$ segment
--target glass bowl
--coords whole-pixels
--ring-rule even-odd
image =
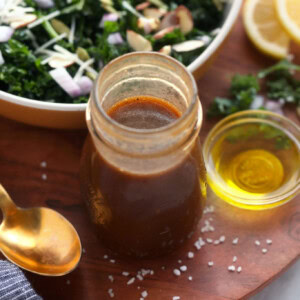
[[[235,206],[246,209],[259,210],[276,207],[289,201],[300,191],[300,127],[289,119],[273,112],[258,110],[249,110],[230,115],[217,123],[209,133],[205,141],[203,149],[209,185],[216,195],[227,202]]]

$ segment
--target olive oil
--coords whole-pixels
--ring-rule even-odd
[[[220,134],[210,150],[209,162],[215,170],[215,177],[210,175],[208,179],[211,187],[219,197],[237,206],[249,208],[249,199],[251,200],[250,209],[261,209],[264,199],[269,207],[276,206],[269,201],[274,193],[280,190],[284,193],[296,185],[299,180],[300,174],[300,157],[298,141],[282,129],[265,123],[254,122],[250,123],[239,124]],[[244,206],[243,199],[247,199]],[[240,200],[235,202],[235,198]],[[287,199],[282,199],[283,203]]]

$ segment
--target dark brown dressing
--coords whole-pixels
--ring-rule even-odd
[[[205,181],[203,173],[204,169],[199,141],[197,139],[192,150],[183,161],[174,167],[160,173],[150,174],[132,174],[113,166],[99,155],[90,137],[85,144],[81,165],[82,169],[82,179],[84,190],[90,214],[100,236],[103,242],[118,253],[127,254],[141,257],[146,256],[156,256],[170,251],[182,243],[193,231],[202,213],[205,202],[205,197],[200,186],[200,179]],[[170,124],[180,116],[180,112],[163,100],[147,97],[140,97],[133,99],[125,99],[110,109],[107,115],[126,126],[142,129],[156,128]]]

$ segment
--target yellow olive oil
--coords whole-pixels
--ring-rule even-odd
[[[249,208],[249,199],[251,200],[250,209],[262,209],[262,202],[265,200],[268,207],[276,206],[281,203],[272,204],[269,200],[274,192],[280,190],[287,191],[296,184],[299,179],[300,173],[300,159],[299,146],[296,140],[281,129],[265,123],[244,123],[236,126],[224,131],[217,137],[217,141],[212,147],[210,151],[210,162],[216,170],[217,175],[208,179],[211,187],[219,197],[237,206]],[[242,204],[243,199],[247,199],[247,204]],[[241,200],[236,203],[235,198]],[[284,202],[288,199],[281,199]]]

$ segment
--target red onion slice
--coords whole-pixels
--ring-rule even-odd
[[[101,29],[102,28],[104,27],[104,22],[106,21],[110,21],[114,22],[118,20],[119,19],[119,15],[115,13],[111,13],[107,14],[104,14],[99,25]]]
[[[0,26],[0,42],[7,42],[12,36],[14,32],[14,29],[8,26]]]
[[[93,85],[93,81],[88,77],[87,76],[83,76],[76,81],[76,82],[80,88],[81,89],[81,93],[82,95],[86,95],[90,93],[92,89]]]
[[[117,33],[113,33],[108,36],[107,40],[109,44],[122,44],[124,42],[122,37],[120,33],[118,31]]]
[[[71,76],[67,71],[65,68],[56,68],[58,69],[51,70],[49,73],[51,76],[62,89],[72,97],[77,97],[81,95],[82,93],[80,86],[75,82]]]
[[[54,4],[53,0],[34,0],[39,7],[44,9],[51,8],[55,5]]]
[[[284,114],[282,109],[283,103],[279,101],[275,101],[267,100],[264,106],[267,110],[273,111],[271,112],[277,113],[281,115],[285,115]]]

